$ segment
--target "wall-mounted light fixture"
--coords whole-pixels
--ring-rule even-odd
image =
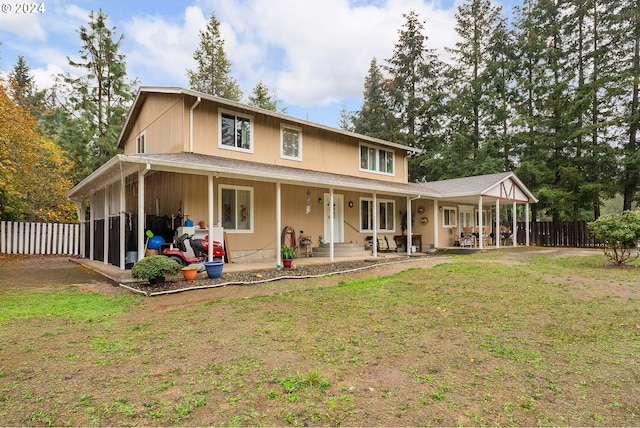
[[[321,204],[322,204],[322,199],[320,196],[318,199],[318,203]]]
[[[354,204],[353,201],[349,201],[348,206],[350,207],[348,208],[353,208]]]

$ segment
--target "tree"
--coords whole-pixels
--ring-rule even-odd
[[[74,219],[74,208],[72,203],[65,198],[65,194],[72,188],[72,182],[66,178],[72,165],[65,158],[61,149],[37,131],[36,120],[26,108],[22,106],[9,96],[9,90],[6,84],[0,81],[0,219],[12,221],[70,221]]]
[[[361,109],[354,114],[353,119],[355,132],[377,138],[394,141],[396,131],[399,125],[393,113],[387,89],[387,84],[380,68],[377,63],[377,59],[373,58],[370,64],[369,71],[364,83],[363,102]]]
[[[278,110],[278,102],[276,94],[271,94],[269,89],[263,82],[259,82],[254,88],[251,97],[249,95],[248,104],[253,106],[275,112],[286,113],[286,109],[282,109]]]
[[[16,102],[29,110],[34,117],[39,117],[46,109],[43,91],[37,91],[34,80],[34,76],[30,72],[30,68],[21,54],[9,75],[11,91],[11,95]]]
[[[224,41],[220,34],[220,24],[213,12],[212,12],[205,31],[199,31],[200,39],[199,48],[194,52],[193,57],[197,64],[197,70],[188,69],[187,72],[190,88],[194,90],[235,101],[240,101],[242,97],[242,92],[235,79],[230,76],[231,63],[229,61],[224,50]]]
[[[440,135],[445,94],[443,85],[444,65],[438,58],[435,50],[424,47],[428,37],[423,35],[424,27],[416,12],[412,11],[403,15],[407,21],[399,31],[399,39],[395,46],[392,57],[387,60],[386,70],[389,74],[389,82],[387,89],[391,106],[400,125],[394,140],[423,150],[425,154],[411,160],[410,180],[422,179],[432,171],[426,164],[433,159],[439,159],[441,142]],[[428,179],[439,179],[431,175]]]
[[[82,44],[80,51],[80,59],[76,61],[68,57],[68,62],[82,74],[77,78],[69,74],[59,76],[64,100],[63,106],[67,112],[58,135],[58,144],[65,149],[77,167],[73,179],[77,183],[117,153],[116,142],[125,120],[131,103],[135,95],[133,88],[138,82],[127,80],[125,55],[119,52],[124,35],[117,36],[115,27],[111,28],[107,26],[108,16],[100,10],[97,14],[90,12],[88,27],[82,26],[78,31]]]

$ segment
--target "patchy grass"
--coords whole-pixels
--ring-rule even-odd
[[[636,426],[640,424],[640,288],[637,270],[604,268],[604,256],[553,258],[542,252],[505,250],[458,258],[429,269],[412,269],[389,276],[365,275],[308,281],[323,281],[326,286],[261,297],[212,301],[201,305],[162,312],[147,311],[137,298],[114,298],[68,293],[24,297],[34,309],[12,309],[5,314],[5,300],[14,298],[1,296],[3,323],[0,333],[0,426],[127,425],[275,425],[280,426],[331,425],[528,425]],[[47,305],[47,298],[65,303]]]

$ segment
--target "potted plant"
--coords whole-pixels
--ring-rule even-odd
[[[163,255],[152,255],[154,256],[147,257],[135,263],[132,268],[131,273],[133,278],[146,279],[152,284],[164,283],[165,275],[175,275],[180,271],[181,267],[179,263],[172,259]]]
[[[295,253],[294,248],[288,245],[283,245],[281,248],[281,255],[283,262],[283,266],[286,268],[291,268],[292,264],[292,261],[295,256]]]
[[[195,265],[191,265],[181,268],[183,275],[184,279],[187,281],[191,281],[195,280],[198,272],[198,267]]]

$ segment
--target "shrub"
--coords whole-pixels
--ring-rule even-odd
[[[640,254],[638,246],[638,241],[640,241],[640,210],[638,211],[626,211],[621,214],[613,213],[604,215],[592,222],[588,223],[588,227],[591,232],[600,243],[604,244],[604,251],[606,256],[614,263],[619,266],[636,260]]]
[[[163,255],[155,255],[153,256],[147,257],[137,262],[133,265],[131,273],[133,278],[146,279],[151,280],[151,279],[163,277],[166,275],[174,275],[180,272],[181,266],[179,263],[172,259]]]

